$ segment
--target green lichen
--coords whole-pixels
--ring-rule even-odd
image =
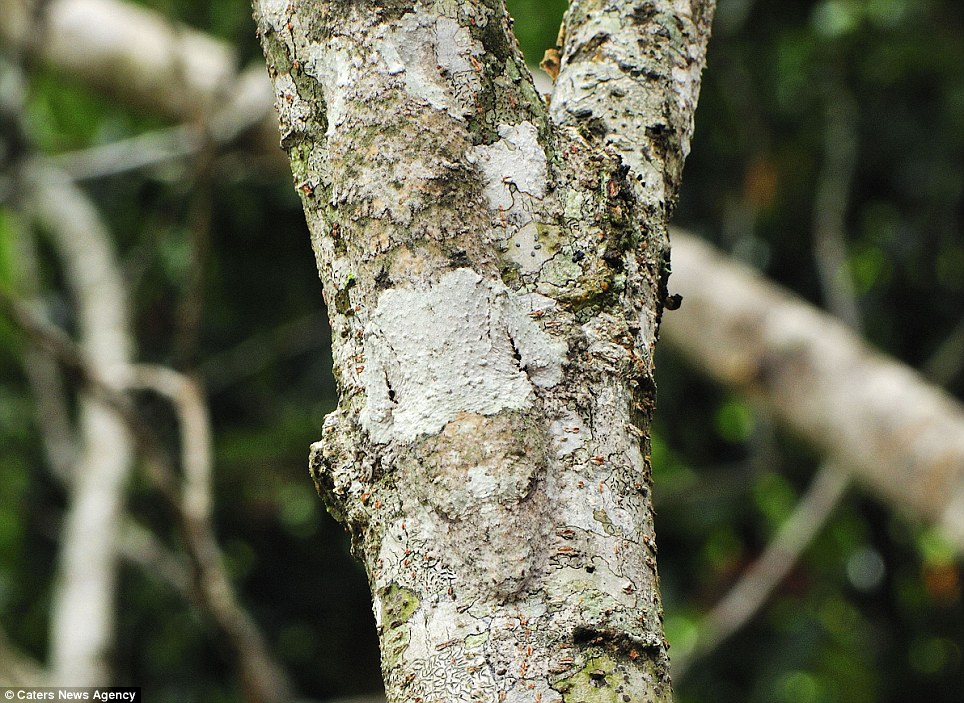
[[[630,695],[625,689],[625,682],[621,674],[621,667],[607,653],[600,656],[589,658],[584,666],[567,678],[556,683],[553,688],[562,694],[564,703],[624,703],[623,695]]]
[[[410,640],[410,629],[408,622],[421,603],[415,593],[393,582],[381,593],[382,654],[386,666],[389,671],[394,662],[398,660],[408,647]]]
[[[550,260],[540,269],[537,291],[568,303],[576,312],[597,303],[604,304],[612,299],[614,292],[613,281],[614,271],[606,265],[591,265],[586,269],[563,252]]]
[[[601,508],[593,511],[593,519],[602,526],[606,534],[612,536],[616,536],[617,532],[607,512]]]
[[[483,646],[489,639],[489,633],[486,632],[468,636],[463,643],[466,650],[472,650]]]
[[[583,215],[583,209],[586,204],[587,196],[584,192],[577,190],[570,190],[566,196],[564,211],[564,216],[567,220],[574,221],[579,221]]]
[[[410,590],[392,582],[381,596],[381,621],[384,627],[389,628],[398,627],[406,623],[414,612],[419,608],[420,602],[416,594]]]
[[[672,689],[652,659],[641,655],[636,660],[616,661],[606,653],[587,658],[585,664],[572,675],[555,683],[552,687],[561,694],[564,703],[624,703],[645,700],[651,703],[670,703],[672,699]]]

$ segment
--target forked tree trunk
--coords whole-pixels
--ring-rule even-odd
[[[688,144],[712,2],[574,2],[570,8],[552,114],[534,88],[501,0],[405,2],[255,0],[255,9],[297,188],[301,192],[332,324],[340,406],[328,417],[311,457],[311,473],[330,510],[346,525],[370,579],[388,701],[438,703],[461,701],[664,701],[672,699],[656,569],[647,433],[654,403],[652,353],[666,292],[666,220]]]

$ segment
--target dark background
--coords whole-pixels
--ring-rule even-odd
[[[846,180],[846,260],[866,340],[913,367],[937,369],[939,383],[960,399],[964,394],[964,210],[964,5],[958,0],[720,0],[676,223],[688,227],[814,303],[824,304],[813,252],[815,200],[829,157],[839,148],[854,148],[853,176]],[[307,448],[335,403],[321,293],[298,200],[286,175],[265,174],[226,158],[212,185],[195,162],[84,182],[110,225],[134,295],[139,359],[199,370],[206,386],[216,432],[216,525],[232,578],[303,694],[317,700],[379,689],[377,646],[364,574],[348,554],[346,538],[316,497],[306,471]],[[750,625],[700,662],[677,685],[678,701],[822,703],[961,702],[964,689],[961,563],[935,532],[853,488],[802,560]],[[659,405],[653,440],[660,566],[671,654],[692,648],[701,618],[767,544],[806,488],[822,459],[746,401],[713,384],[664,347],[658,359]],[[0,320],[0,619],[14,643],[38,659],[45,660],[50,590],[65,496],[45,466],[33,405],[21,366],[24,341]],[[237,701],[226,650],[204,618],[163,582],[132,566],[123,567],[116,661],[118,684],[140,685],[152,701]],[[40,67],[32,67],[28,103],[32,137],[52,155],[166,126]],[[241,66],[260,59],[248,5],[240,0],[157,0],[143,4],[237,44]],[[188,290],[193,216],[210,206],[201,334],[194,347],[178,336],[178,308]],[[565,1],[511,0],[518,35],[531,64],[554,42]],[[130,513],[176,547],[170,516],[141,478],[130,490]],[[62,325],[74,324],[57,262],[41,241],[41,290]],[[139,405],[154,426],[173,442],[177,425],[165,404],[144,396]],[[12,278],[11,212],[0,208],[0,278]]]

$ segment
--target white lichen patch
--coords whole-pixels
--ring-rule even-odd
[[[435,49],[438,66],[452,75],[467,73],[477,77],[476,68],[471,58],[485,55],[485,50],[480,43],[474,40],[467,28],[460,26],[455,19],[448,17],[439,17],[435,26]]]
[[[279,32],[283,30],[291,17],[291,4],[290,0],[261,0],[258,4],[258,9],[264,19],[275,31]]]
[[[530,703],[534,700],[540,701],[540,703],[562,703],[564,700],[561,694],[557,691],[549,687],[549,684],[545,681],[539,680],[535,686],[530,686],[528,682],[521,682],[511,689],[505,692],[505,696],[499,699],[501,703]]]
[[[556,253],[556,248],[541,240],[538,225],[534,222],[530,222],[518,230],[508,241],[508,249],[506,253],[507,258],[519,266],[522,272],[527,274],[537,272]]]
[[[550,426],[550,435],[552,439],[552,445],[557,456],[561,457],[571,454],[584,445],[587,440],[591,439],[590,431],[579,416],[567,411],[563,416],[554,420]]]
[[[573,603],[579,608],[584,604],[586,592],[593,592],[614,608],[619,607],[634,607],[637,601],[636,594],[638,586],[634,583],[632,588],[626,588],[631,582],[624,576],[614,573],[608,562],[598,559],[593,562],[594,569],[591,575],[584,568],[565,567],[553,571],[552,576],[546,583],[546,589],[551,601],[558,604]]]
[[[348,48],[337,46],[334,42],[330,44],[307,44],[304,66],[305,72],[317,78],[324,91],[325,104],[328,123],[327,134],[331,135],[345,120],[350,102],[350,93],[354,88],[364,63],[361,57],[353,54]]]
[[[567,348],[565,343],[548,336],[532,319],[531,313],[514,294],[509,293],[511,304],[505,306],[505,322],[519,358],[519,363],[533,383],[538,386],[548,388],[555,386],[562,380],[562,359],[566,356]]]
[[[300,98],[297,88],[290,74],[280,74],[275,79],[275,90],[279,97],[275,103],[277,109],[285,118],[284,122],[296,131],[307,131],[306,125],[312,118],[312,106]]]
[[[375,443],[410,442],[421,435],[435,435],[462,411],[491,416],[505,410],[521,410],[532,405],[534,384],[551,385],[561,380],[566,347],[541,329],[502,281],[485,281],[472,270],[463,268],[445,274],[437,283],[425,289],[396,289],[383,292],[366,328],[364,346],[366,365],[360,377],[368,396],[359,419]]]
[[[538,130],[530,121],[524,121],[517,125],[499,125],[498,131],[501,138],[492,144],[474,147],[467,151],[466,159],[481,170],[485,184],[484,192],[490,208],[506,218],[510,223],[520,228],[533,220],[531,199],[541,200],[546,196],[547,160],[544,151],[538,141]]]
[[[483,465],[471,466],[467,473],[468,482],[465,489],[475,500],[481,502],[497,494],[500,488],[498,477],[491,472],[489,467]]]
[[[424,606],[414,614],[412,624],[412,635],[406,657],[412,659],[427,659],[435,653],[435,644],[460,639],[467,633],[460,632],[458,623],[461,618],[456,606],[452,601],[442,600],[436,605],[429,607]]]
[[[592,355],[606,360],[614,364],[628,357],[628,351],[623,347],[610,341],[616,336],[615,330],[619,330],[621,324],[619,320],[610,314],[600,314],[581,327],[588,342],[588,352]]]
[[[459,119],[464,119],[472,102],[465,97],[481,89],[481,81],[473,64],[474,57],[484,55],[484,49],[456,20],[417,9],[406,14],[376,42],[375,49],[380,56],[382,69],[389,75],[402,75],[405,92],[419,101]]]
[[[376,49],[383,59],[386,72],[392,75],[403,74],[405,92],[438,110],[453,111],[455,106],[454,101],[435,67],[437,63],[435,55],[435,24],[436,18],[422,11],[406,13],[393,28],[387,30],[382,40],[376,44]]]

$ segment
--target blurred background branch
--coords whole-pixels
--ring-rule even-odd
[[[964,530],[961,387],[964,358],[964,246],[961,239],[961,79],[961,7],[956,3],[798,1],[776,4],[721,0],[695,140],[676,217],[702,237],[676,233],[670,291],[683,293],[683,307],[664,316],[658,425],[653,448],[667,626],[677,665],[695,662],[678,688],[678,700],[822,702],[908,700],[924,689],[934,701],[955,701],[963,682],[960,554]],[[287,181],[268,84],[245,2],[0,0],[1,52],[25,59],[19,98],[30,139],[13,145],[6,127],[0,177],[0,276],[30,308],[81,340],[86,317],[66,258],[93,256],[83,238],[57,243],[56,214],[82,201],[114,254],[109,267],[128,306],[126,370],[135,354],[154,375],[107,414],[126,429],[153,479],[127,477],[121,496],[131,509],[100,542],[138,568],[115,570],[123,595],[105,657],[118,675],[152,684],[160,700],[225,699],[224,666],[244,650],[267,652],[304,689],[329,697],[378,690],[378,665],[364,575],[351,565],[344,540],[322,514],[304,474],[304,455],[334,397],[325,350],[328,332],[298,204]],[[55,363],[56,350],[23,344],[0,316],[0,439],[4,444],[0,509],[0,615],[9,637],[0,643],[0,661],[52,661],[55,593],[52,563],[65,544],[44,527],[75,509],[72,484],[86,443],[78,429],[84,372]],[[553,43],[563,3],[510,0],[521,42],[532,59]],[[187,493],[214,511],[193,547],[175,523]],[[231,602],[259,624],[262,644],[248,645],[226,623],[243,621]],[[50,177],[47,192],[8,166],[29,161]],[[215,518],[219,535],[205,597],[195,552],[213,554]],[[57,202],[41,202],[30,218],[16,200],[46,194]],[[220,614],[213,602],[228,583],[237,593]],[[189,466],[203,490],[181,490]],[[206,628],[184,601],[208,613]],[[806,301],[822,301],[838,322]],[[28,467],[47,465],[52,481]]]

